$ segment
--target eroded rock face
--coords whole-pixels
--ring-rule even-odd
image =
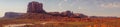
[[[29,3],[28,6],[27,13],[46,13],[43,9],[43,4],[35,1],[33,1]]]

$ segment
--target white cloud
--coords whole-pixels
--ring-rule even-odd
[[[101,4],[100,7],[105,8],[120,8],[120,3],[108,3],[104,4]]]
[[[78,9],[82,9],[84,8],[78,7]]]
[[[69,0],[64,0],[66,2]]]
[[[80,7],[80,5],[77,9],[85,11],[87,11],[87,8],[83,7]]]
[[[0,17],[3,17],[4,16],[4,12],[0,11]]]
[[[60,9],[64,9],[62,7],[63,2],[59,2],[58,5]]]
[[[58,6],[61,6],[62,4],[62,2],[58,3]]]

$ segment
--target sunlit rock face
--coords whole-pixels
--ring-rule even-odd
[[[46,13],[43,9],[43,4],[35,1],[33,1],[29,3],[28,6],[27,13]]]

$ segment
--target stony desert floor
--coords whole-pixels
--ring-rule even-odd
[[[120,26],[120,18],[70,18],[58,19],[60,20],[56,19],[58,20],[54,19],[49,19],[51,20],[45,19],[7,19],[3,18],[1,19],[0,20],[0,27],[120,27],[119,24]]]

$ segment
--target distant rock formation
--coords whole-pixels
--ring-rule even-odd
[[[48,12],[49,15],[56,16],[60,16],[62,15],[58,12]]]
[[[33,1],[29,3],[28,6],[27,13],[46,13],[43,9],[43,4],[35,1]]]
[[[19,18],[27,19],[25,18],[32,19],[48,19],[55,18],[53,19],[58,18],[62,18],[58,16],[54,16],[47,14],[35,13],[27,13],[25,14],[21,17]]]
[[[60,14],[64,17],[75,18],[88,18],[88,16],[83,14],[77,13],[77,14],[72,12],[68,10],[68,11],[63,12]]]
[[[68,10],[69,11],[62,12],[61,15],[67,17],[65,16],[70,17],[73,15],[73,12],[72,12]]]
[[[6,12],[4,17],[7,18],[16,18],[21,16],[25,13],[21,13],[11,12]]]
[[[56,12],[48,12],[49,15],[56,16],[64,17],[75,18],[88,18],[88,16],[83,14],[78,13],[74,13],[68,10],[69,11],[61,12],[62,13]]]
[[[6,12],[5,15],[5,17],[12,18],[20,17],[21,16],[23,18],[29,18],[36,19],[40,18],[44,19],[49,18],[54,18],[52,17],[57,18],[63,17],[74,18],[87,18],[87,15],[81,14],[76,14],[71,11],[68,10],[64,12],[59,13],[61,12],[45,12],[43,9],[43,4],[35,1],[33,1],[29,3],[28,6],[27,13],[23,13],[25,14],[21,13],[10,12]]]
[[[83,14],[75,13],[77,14],[75,14],[71,17],[78,18],[88,18],[88,16]]]
[[[89,16],[89,18],[117,18],[119,17],[111,16]]]

